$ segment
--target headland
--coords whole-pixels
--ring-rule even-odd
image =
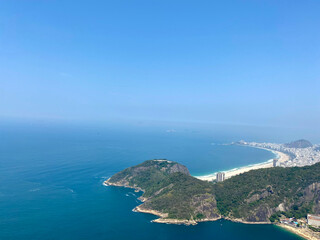
[[[159,223],[193,225],[205,221],[215,221],[221,218],[232,221],[250,224],[276,224],[282,227],[283,219],[298,219],[303,220],[307,214],[320,214],[320,162],[316,163],[310,166],[292,168],[285,165],[293,159],[292,155],[273,149],[266,149],[275,153],[278,157],[276,162],[281,167],[272,167],[274,163],[270,161],[264,163],[229,171],[228,179],[222,182],[203,181],[190,175],[189,171],[184,165],[163,159],[159,160],[149,160],[117,173],[103,183],[107,186],[126,187],[144,192],[140,198],[142,204],[134,208],[133,211],[152,214],[160,217],[152,221]],[[311,234],[309,230],[305,231],[296,225],[297,229],[288,229],[307,239],[320,239],[317,234]],[[304,161],[306,156],[302,154],[304,158],[300,161]],[[263,147],[254,145],[249,147]]]

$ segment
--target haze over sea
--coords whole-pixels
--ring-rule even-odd
[[[264,150],[244,147],[221,145],[242,138],[251,140],[260,138],[251,134],[248,127],[237,131],[219,127],[214,132],[188,128],[168,129],[164,126],[150,127],[111,126],[107,127],[97,127],[43,124],[17,123],[14,124],[1,124],[0,129],[0,230],[0,239],[157,239],[296,239],[301,239],[290,233],[271,225],[249,225],[221,220],[214,222],[207,222],[192,226],[171,225],[151,223],[155,216],[132,212],[132,209],[140,203],[136,198],[140,195],[129,189],[103,186],[102,182],[113,174],[125,168],[153,158],[165,158],[185,164],[193,176],[265,161],[273,157],[272,153]]]

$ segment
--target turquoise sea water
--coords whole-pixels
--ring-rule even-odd
[[[137,199],[138,194],[128,189],[102,186],[102,182],[116,172],[148,159],[165,158],[183,163],[188,167],[194,176],[265,161],[273,157],[272,153],[258,149],[235,146],[226,146],[220,144],[240,139],[228,139],[211,135],[185,131],[169,132],[157,129],[153,130],[130,130],[106,128],[50,127],[6,125],[0,125],[0,239],[102,239],[229,239],[301,239],[296,236],[272,225],[248,225],[222,220],[202,223],[195,226],[182,226],[151,223],[155,216],[132,212],[133,208],[140,203]]]

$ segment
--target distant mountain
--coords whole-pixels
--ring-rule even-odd
[[[292,148],[306,148],[314,146],[312,144],[312,143],[307,140],[302,139],[288,143],[284,144],[285,147]]]
[[[144,192],[141,199],[144,203],[134,209],[137,211],[151,213],[160,216],[155,222],[177,223],[194,224],[199,221],[214,220],[222,217],[237,221],[252,222],[273,222],[278,220],[281,215],[299,218],[305,217],[309,213],[320,214],[320,163],[305,167],[279,168],[269,168],[250,171],[215,184],[197,179],[191,176],[185,166],[175,162],[164,160],[150,160],[136,166],[128,168],[116,174],[104,183],[107,185],[131,187]]]

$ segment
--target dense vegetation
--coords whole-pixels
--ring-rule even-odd
[[[125,180],[128,186],[137,187],[143,189],[144,193],[143,197],[148,197],[163,187],[164,187],[164,182],[167,182],[169,175],[176,172],[182,172],[187,175],[190,175],[188,169],[184,166],[175,162],[171,161],[153,160],[149,160],[140,164],[126,169],[118,173],[111,177],[110,182],[117,182]]]
[[[290,217],[294,217],[299,218],[304,217],[309,213],[313,211],[314,198],[319,197],[319,192],[314,195],[305,191],[307,187],[314,183],[320,182],[320,163],[311,166],[287,168],[278,168],[260,169],[236,176],[214,186],[218,209],[223,215],[227,215],[231,214],[235,217],[250,217],[251,212],[265,206],[271,209],[276,209],[282,203],[285,211],[279,210],[273,214],[270,220],[276,220],[280,213]]]
[[[278,167],[274,168],[254,170],[231,178],[219,183],[215,184],[199,180],[189,175],[187,168],[175,162],[163,161],[147,161],[136,166],[126,169],[115,175],[110,180],[110,182],[125,186],[138,187],[144,190],[143,197],[148,199],[142,206],[146,209],[151,209],[159,211],[163,213],[168,213],[168,218],[183,219],[191,219],[214,218],[219,215],[242,219],[250,222],[265,221],[277,221],[281,215],[299,218],[305,217],[309,213],[320,213],[320,163],[310,166],[300,168],[296,167],[290,168],[282,168]]]
[[[161,191],[160,193],[154,195],[151,201],[146,202],[145,207],[150,208],[157,210],[161,212],[169,213],[169,218],[181,219],[185,219],[202,218],[205,216],[201,211],[196,211],[197,204],[201,204],[196,200],[201,199],[207,201],[207,202],[212,201],[212,207],[216,207],[215,202],[213,195],[210,195],[213,193],[212,184],[202,181],[190,176],[188,176],[182,173],[174,173],[169,176],[166,180],[162,182]],[[194,198],[198,196],[198,199]]]
[[[143,198],[150,198],[143,204],[143,208],[156,210],[164,213],[168,213],[168,218],[181,219],[200,219],[206,217],[218,216],[217,211],[213,211],[213,208],[216,208],[216,203],[213,195],[213,184],[199,180],[191,176],[185,167],[175,162],[151,160],[130,168],[128,168],[114,175],[110,180],[111,183],[120,183],[128,186],[141,188],[144,191]],[[208,215],[203,212],[203,206],[209,210]]]

